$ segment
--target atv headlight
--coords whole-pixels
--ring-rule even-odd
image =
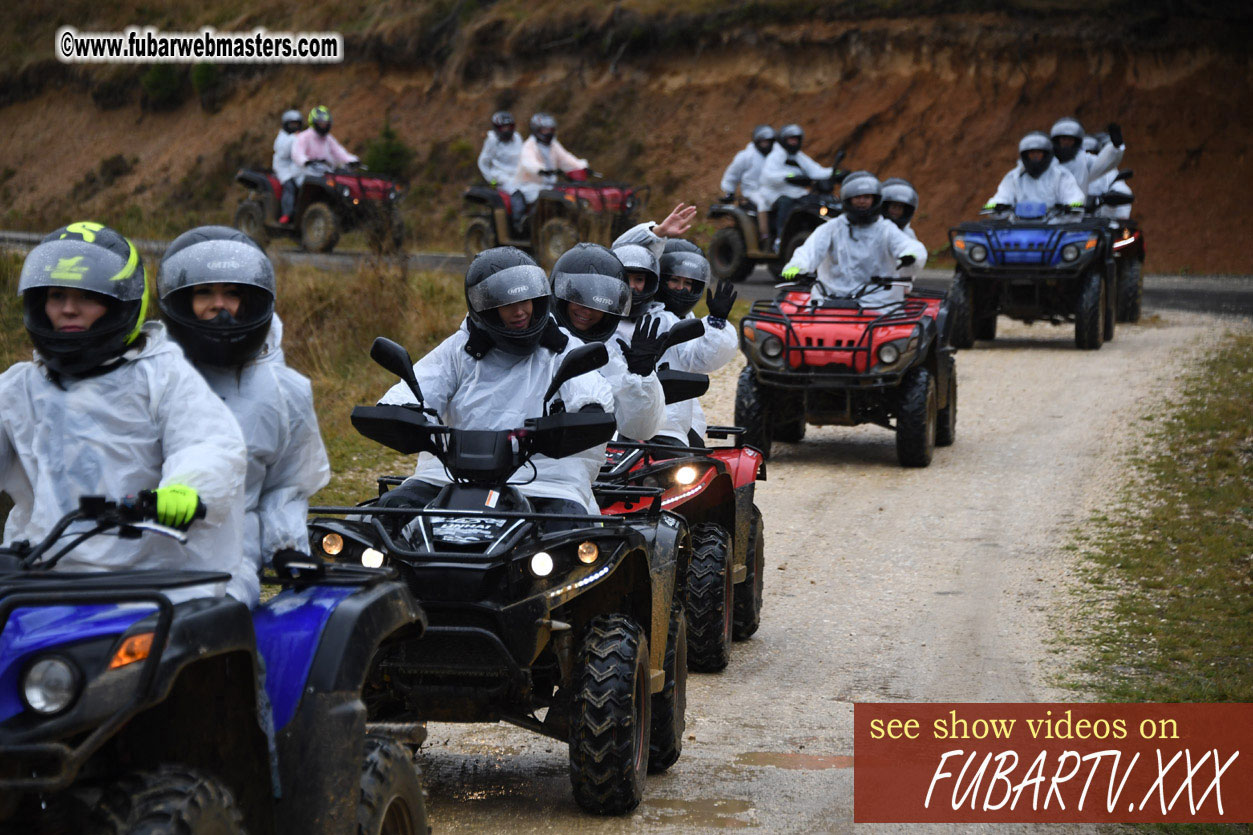
[[[31,664],[22,679],[22,696],[28,707],[40,714],[49,715],[59,713],[69,707],[77,697],[82,677],[76,667],[67,659],[57,656],[48,656],[40,659]]]
[[[969,257],[973,262],[980,263],[986,261],[988,255],[988,251],[986,247],[980,244],[975,244],[969,248]]]
[[[675,480],[677,484],[684,486],[689,485],[697,480],[699,473],[696,467],[689,465],[685,465],[678,468],[675,473]]]
[[[577,551],[578,558],[581,563],[590,565],[596,561],[599,555],[599,550],[597,545],[591,541],[585,541],[579,544]]]
[[[776,359],[780,357],[783,351],[783,345],[781,341],[778,337],[771,335],[767,335],[762,340],[760,346],[761,355],[769,359]]]
[[[540,551],[533,555],[530,560],[529,565],[530,570],[533,575],[539,578],[547,577],[553,572],[554,566],[554,562],[552,556],[546,552]]]
[[[341,187],[340,193],[343,197],[348,198],[351,193],[349,187]]]
[[[397,199],[398,194],[396,190],[391,190],[388,194],[388,199],[393,200]]]
[[[342,552],[344,545],[343,539],[341,535],[337,533],[327,533],[322,537],[321,544],[321,549],[326,555],[334,557]]]
[[[1076,260],[1079,256],[1080,252],[1079,247],[1075,244],[1067,244],[1061,248],[1061,257],[1063,260],[1068,262]]]
[[[881,346],[878,350],[878,357],[881,363],[890,365],[896,362],[900,357],[900,349],[894,344],[888,343]]]
[[[363,567],[370,568],[378,568],[382,567],[384,561],[384,557],[383,553],[373,548],[366,547],[361,554],[361,563]]]

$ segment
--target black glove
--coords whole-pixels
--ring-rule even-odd
[[[720,197],[720,202],[725,203],[729,203],[733,202],[735,196],[734,191],[728,191]]]
[[[618,344],[622,351],[629,373],[643,377],[653,372],[657,361],[664,348],[665,342],[664,334],[659,336],[661,320],[656,317],[649,316],[641,318],[636,324],[630,345],[618,338]]]
[[[915,263],[916,259],[912,254],[907,254],[902,256],[898,260],[898,269],[909,266]]]
[[[707,290],[706,298],[710,319],[719,320],[724,323],[732,309],[737,297],[737,293],[730,281],[724,279],[718,282],[716,289]],[[711,322],[716,328],[721,326]]]
[[[543,176],[555,176],[559,173],[559,169],[541,169],[538,173]]]
[[[1107,130],[1111,143],[1115,146],[1123,146],[1123,136],[1121,128],[1117,123],[1111,123],[1107,126]]]

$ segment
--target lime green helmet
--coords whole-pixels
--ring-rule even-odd
[[[310,126],[321,135],[324,136],[330,131],[332,120],[331,113],[327,107],[319,105],[313,108],[308,115],[308,122]]]
[[[47,366],[54,371],[71,376],[83,376],[110,367],[109,362],[122,354],[138,337],[147,312],[149,296],[144,265],[134,244],[115,230],[98,223],[85,221],[72,223],[49,234],[27,255],[20,274],[18,292],[23,301],[25,325],[34,346]],[[45,311],[49,289],[58,287],[79,290],[97,296],[107,307],[106,313],[85,331],[57,332]]]

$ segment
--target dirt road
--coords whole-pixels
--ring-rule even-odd
[[[565,746],[510,727],[434,725],[420,761],[425,770],[432,820],[437,832],[689,832],[751,827],[773,832],[821,832],[847,830],[852,820],[852,713],[856,701],[1038,701],[1077,698],[1049,683],[1062,666],[1048,641],[1068,620],[1061,615],[1073,559],[1064,547],[1076,527],[1112,496],[1120,480],[1114,453],[1141,435],[1144,415],[1169,396],[1179,371],[1212,343],[1217,320],[1197,313],[1148,314],[1146,325],[1120,326],[1116,341],[1093,353],[1074,350],[1071,328],[1001,322],[1002,339],[958,355],[960,388],[957,444],[938,451],[930,469],[905,471],[896,465],[893,436],[879,427],[813,429],[801,445],[778,444],[759,498],[767,526],[766,601],[761,632],[736,648],[728,671],[689,678],[688,735],[682,757],[668,774],[649,778],[643,805],[624,820],[583,816],[570,797]],[[730,422],[736,365],[719,374],[707,405],[712,423]]]

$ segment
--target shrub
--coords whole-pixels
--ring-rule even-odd
[[[182,102],[185,72],[180,66],[169,64],[154,64],[140,78],[146,106],[153,110],[164,110],[176,108]]]
[[[415,150],[402,140],[390,124],[390,120],[385,120],[378,137],[367,142],[363,156],[363,161],[372,172],[406,183],[412,175]]]
[[[211,63],[197,63],[192,66],[190,72],[190,80],[204,110],[212,112],[216,110],[219,101],[222,88],[222,74],[218,67]]]

